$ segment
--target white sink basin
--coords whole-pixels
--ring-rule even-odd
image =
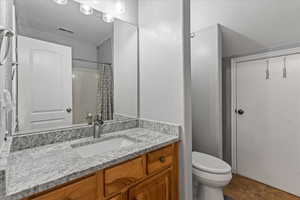
[[[79,146],[73,146],[80,155],[80,156],[85,158],[88,157],[105,153],[111,151],[119,150],[125,147],[128,147],[135,144],[136,142],[135,140],[125,137],[111,137],[113,138],[108,138],[100,141],[89,143]]]

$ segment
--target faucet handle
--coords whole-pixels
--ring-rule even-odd
[[[95,121],[99,121],[100,119],[99,114],[96,114],[94,120]]]
[[[101,121],[103,121],[103,117],[102,113],[99,113],[98,116],[99,116]]]
[[[92,113],[88,113],[86,117],[86,119],[89,125],[92,125],[93,121],[93,117]]]
[[[104,123],[103,118],[101,114],[96,114],[95,120],[93,121],[100,123],[102,126]]]

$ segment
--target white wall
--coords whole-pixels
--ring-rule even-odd
[[[39,30],[26,27],[20,26],[18,30],[18,34],[29,37],[46,41],[64,45],[72,47],[72,57],[75,58],[79,58],[88,60],[93,61],[97,61],[97,46],[94,44],[89,43],[76,40],[53,33],[49,32],[44,32]],[[93,64],[85,62],[73,61],[73,67],[86,67],[95,68],[98,66],[95,64]]]
[[[267,49],[288,45],[300,45],[300,26],[298,26],[300,15],[299,9],[300,5],[300,1],[296,0],[290,0],[286,1],[280,0],[249,0],[245,1],[239,0],[191,0],[191,28],[193,32],[217,23],[221,24],[224,38],[224,45],[223,47],[224,57],[228,57],[234,55],[240,55],[247,54]]]
[[[98,58],[100,63],[108,63],[112,64],[113,62],[113,38],[112,36],[102,42],[98,47]]]
[[[114,48],[114,60],[113,64],[114,74],[114,113],[132,117],[138,117],[138,36],[137,27],[119,20],[114,22],[114,36],[113,40]]]
[[[182,75],[183,71],[182,66],[183,62],[182,41],[182,10],[181,0],[167,0],[163,1],[155,0],[152,1],[142,0],[140,2],[139,18],[140,38],[140,114],[141,118],[150,119],[181,124],[182,122],[182,111],[183,79]]]
[[[200,152],[207,153],[214,156],[222,158],[222,57],[221,53],[222,47],[220,30],[218,25],[214,25],[195,33],[195,34],[191,41],[192,79],[192,97],[193,135],[193,150]]]
[[[93,7],[98,10],[105,13],[108,13],[115,16],[117,18],[130,23],[137,25],[138,21],[138,0],[124,0],[125,4],[126,12],[122,14],[120,14],[116,13],[115,8],[115,1],[109,0],[101,0],[100,3],[96,4],[94,4],[90,2]],[[73,1],[82,2],[87,2],[87,0],[75,0]]]
[[[184,16],[188,18],[183,11],[188,11],[188,1],[182,0],[140,0],[139,5],[140,52],[140,117],[146,119],[155,120],[179,124],[183,126],[182,139],[180,149],[180,195],[182,200],[188,200],[192,199],[191,173],[191,141],[189,127],[190,109],[187,109],[189,103],[189,91],[184,89],[191,87],[188,79],[189,75],[189,65],[184,66],[184,63],[188,63],[189,58],[188,44],[187,40],[183,40],[184,37],[189,38],[189,22],[187,19],[184,24]],[[188,55],[186,61],[184,56]],[[182,26],[186,23],[188,26]]]

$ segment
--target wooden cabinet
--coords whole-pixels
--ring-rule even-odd
[[[28,199],[31,200],[97,200],[97,182],[96,175],[92,175],[94,176],[88,177],[83,179],[62,187],[58,189],[40,195],[36,197],[32,197]]]
[[[79,179],[39,194],[29,197],[23,200],[178,200],[178,144],[173,144],[128,161],[97,172],[87,177]]]
[[[87,178],[81,181],[70,185],[65,188],[65,196],[66,196],[65,200],[97,200],[97,181],[96,176],[91,176],[93,177]]]
[[[66,192],[62,189],[58,189],[58,190],[53,191],[43,195],[41,195],[37,197],[29,198],[29,200],[65,200],[66,197],[64,192]]]
[[[113,197],[108,200],[127,200],[122,197],[124,196],[120,194],[118,195]]]
[[[154,152],[150,152],[147,156],[148,174],[161,170],[172,165],[173,161],[174,152],[172,144],[168,146],[163,148],[155,151]]]
[[[105,170],[104,171],[105,196],[107,196],[119,191],[120,191],[124,188],[136,182],[142,178],[146,176],[146,161],[145,156],[143,156],[138,158],[110,168]]]
[[[172,193],[172,189],[171,174],[172,176],[171,170],[165,170],[165,171],[159,174],[154,176],[134,187],[129,190],[129,200],[173,200],[171,199]]]

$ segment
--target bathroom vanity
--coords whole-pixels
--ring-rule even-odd
[[[100,138],[93,138],[92,133],[92,127],[54,132],[39,132],[28,135],[9,137],[5,144],[0,163],[0,173],[3,166],[5,179],[0,179],[0,188],[3,188],[1,199],[10,200],[117,200],[176,200],[178,196],[178,155],[180,126],[156,122],[133,119],[134,120],[120,121],[105,125],[110,127],[109,132],[105,132]]]
[[[178,166],[178,151],[177,142],[154,151],[149,152],[128,161],[109,167],[86,176],[56,187],[45,192],[39,193],[24,199],[25,200],[107,200],[142,200],[146,199],[161,200],[175,200],[178,195],[177,192]]]

